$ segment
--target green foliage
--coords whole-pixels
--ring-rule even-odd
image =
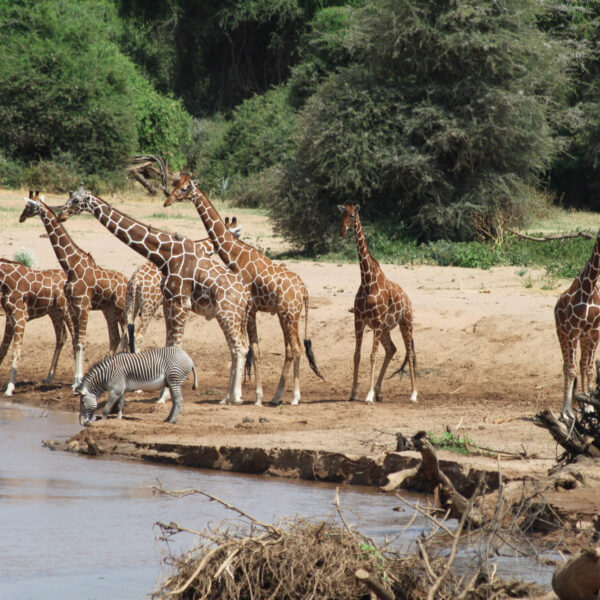
[[[21,181],[57,190],[72,189],[74,181],[93,172],[116,182],[110,173],[120,169],[125,158],[138,151],[170,155],[175,167],[183,163],[182,147],[189,136],[189,118],[180,103],[159,94],[141,75],[132,62],[121,53],[118,43],[122,28],[113,4],[106,0],[87,0],[83,2],[51,0],[41,3],[30,0],[0,4],[0,111],[0,150],[5,156],[2,181]],[[13,167],[19,162],[26,167],[20,173]]]
[[[14,260],[26,266],[27,267],[32,268],[36,265],[36,260],[34,252],[30,248],[22,247],[21,249],[14,253]]]
[[[329,248],[338,221],[326,218],[334,204],[349,201],[360,203],[367,218],[389,213],[420,239],[470,240],[474,235],[473,216],[522,215],[527,209],[527,187],[536,182],[561,144],[553,135],[553,127],[560,114],[568,81],[566,73],[571,56],[569,48],[537,29],[536,18],[542,9],[536,0],[470,1],[380,0],[357,12],[352,30],[351,51],[357,62],[330,75],[307,101],[300,117],[296,156],[286,165],[279,198],[271,208],[277,229],[312,252]]]
[[[291,156],[293,147],[291,137],[294,133],[296,114],[287,102],[288,91],[283,87],[278,87],[244,101],[233,113],[228,129],[215,153],[222,161],[228,174],[243,177],[257,173]]]
[[[136,75],[133,65],[121,55],[115,41],[119,26],[113,6],[105,0],[75,2],[22,0],[18,2],[0,4],[0,95],[0,149],[8,156],[22,161],[50,160],[59,153],[70,152],[77,160],[78,164],[88,172],[114,169],[122,159],[134,151],[137,143],[133,110],[129,101],[129,83]]]
[[[432,432],[427,432],[427,437],[428,439],[434,447],[447,450],[465,455],[470,454],[472,450],[477,448],[476,444],[468,437],[463,437],[446,431],[440,436],[435,436]]]
[[[138,143],[139,151],[143,153],[156,154],[168,159],[170,167],[175,170],[181,168],[186,161],[185,150],[189,145],[191,140],[191,118],[185,110],[181,102],[159,94],[146,79],[139,77],[133,82],[133,101],[135,108],[135,117],[137,125]]]

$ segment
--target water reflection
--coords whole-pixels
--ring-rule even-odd
[[[326,516],[334,511],[335,486],[163,466],[136,462],[84,457],[61,452],[53,452],[42,446],[42,439],[66,439],[79,430],[76,414],[16,407],[10,404],[0,404],[0,598],[7,600],[30,598],[80,600],[85,598],[122,599],[144,598],[151,592],[161,573],[163,554],[169,551],[177,553],[188,549],[195,542],[191,535],[178,535],[169,548],[156,542],[160,532],[154,525],[157,521],[178,523],[196,531],[236,515],[200,496],[189,496],[179,499],[154,493],[158,482],[168,490],[197,488],[224,499],[263,522],[273,522],[282,517],[298,514],[314,517]],[[347,520],[359,527],[362,532],[381,540],[402,534],[402,545],[409,545],[428,525],[418,518],[405,530],[413,515],[409,511],[394,512],[399,499],[367,489],[345,488],[340,491],[340,500]],[[521,561],[514,561],[523,572],[530,566]]]

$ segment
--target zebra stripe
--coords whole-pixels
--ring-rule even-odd
[[[175,423],[183,401],[180,387],[192,370],[194,377],[193,389],[197,389],[197,374],[192,360],[182,349],[175,347],[164,347],[137,353],[120,353],[106,358],[92,367],[82,380],[75,391],[81,395],[80,408],[80,423],[85,426],[92,418],[97,407],[97,400],[106,390],[110,393],[103,412],[103,418],[107,417],[117,401],[121,418],[125,399],[125,392],[140,389],[149,391],[169,387],[173,405],[166,422]]]

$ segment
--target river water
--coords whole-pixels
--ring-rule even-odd
[[[169,551],[177,554],[191,547],[195,540],[191,535],[180,534],[168,547],[157,539],[160,533],[154,523],[174,521],[192,530],[203,530],[208,523],[216,524],[227,518],[233,519],[237,516],[218,504],[197,495],[177,498],[157,494],[153,488],[160,482],[165,489],[176,490],[196,488],[223,499],[263,522],[273,522],[283,517],[299,514],[315,518],[330,515],[334,510],[335,486],[156,465],[131,461],[87,457],[61,452],[53,452],[40,444],[43,439],[65,440],[80,429],[76,414],[0,403],[0,600],[78,600],[93,599],[132,600],[147,598],[165,571],[163,560]],[[401,503],[397,498],[370,490],[345,487],[340,489],[340,500],[346,519],[366,534],[380,540],[401,535],[402,545],[407,545],[429,525],[417,518],[407,527],[413,513],[392,511]],[[550,571],[522,559],[503,559],[504,574],[544,584],[549,581]]]

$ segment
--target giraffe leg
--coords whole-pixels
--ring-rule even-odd
[[[283,317],[279,316],[280,324],[284,335],[285,351],[285,358],[279,382],[274,396],[270,403],[273,406],[278,406],[281,402],[281,398],[283,395],[285,388],[285,383],[288,371],[294,359],[291,340],[289,336],[289,332]]]
[[[145,333],[152,319],[162,300],[162,299],[157,303],[147,303],[142,304],[141,309],[136,310],[134,314],[134,319],[136,314],[139,315],[138,323],[135,329],[135,351],[140,352],[142,348]]]
[[[0,346],[0,364],[2,363],[6,355],[12,341],[14,333],[14,319],[12,314],[12,310],[8,311],[5,307],[6,320],[4,333],[2,342]]]
[[[593,393],[594,377],[594,361],[598,344],[600,340],[600,330],[596,329],[592,329],[586,337],[586,342],[587,346],[586,351],[586,357],[585,364],[581,364],[582,371],[585,371],[585,379],[581,378],[584,383],[585,381],[585,388],[582,382],[582,391],[586,394],[590,395]],[[583,407],[585,411],[594,408],[587,404]],[[582,344],[582,362],[583,360],[583,342]]]
[[[252,351],[252,358],[255,375],[255,394],[256,396],[255,405],[259,406],[262,405],[263,393],[260,355],[258,343],[258,337],[256,323],[256,311],[252,310],[248,316],[247,325],[247,329],[249,341]]]
[[[354,360],[353,379],[349,401],[357,401],[358,382],[358,378],[360,366],[361,350],[365,325],[363,320],[355,318],[355,345]]]
[[[61,312],[54,312],[49,314],[55,331],[56,343],[55,348],[49,371],[46,377],[43,381],[43,383],[50,383],[54,377],[59,357],[67,337],[67,328],[64,322],[64,314]]]
[[[390,330],[387,330],[381,334],[381,341],[385,351],[385,356],[375,387],[375,399],[378,403],[382,401],[381,388],[385,373],[389,364],[396,352],[396,347],[391,339]]]
[[[400,323],[400,329],[404,342],[406,354],[406,359],[408,362],[409,371],[411,383],[411,392],[410,401],[417,403],[416,375],[415,372],[415,361],[413,345],[413,337],[412,322],[405,320]]]
[[[83,364],[87,326],[90,306],[88,302],[83,302],[75,304],[71,303],[70,309],[74,330],[74,344],[75,366],[74,378],[72,388],[75,389],[81,381],[83,376]]]
[[[370,381],[369,390],[365,399],[365,403],[373,403],[375,395],[375,378],[376,356],[380,341],[381,334],[381,330],[373,330],[373,343],[371,355],[370,360]]]
[[[120,320],[114,308],[112,307],[108,307],[102,311],[107,323],[109,338],[109,355],[114,354],[119,346],[119,343],[121,339],[119,332],[119,324]]]
[[[561,416],[566,420],[572,420],[574,415],[571,409],[571,405],[573,389],[573,383],[575,379],[576,371],[576,361],[575,361],[578,343],[577,335],[569,336],[562,328],[558,328],[557,331],[563,357],[564,393],[564,399],[561,411]]]
[[[227,396],[221,404],[231,403],[236,404],[242,404],[242,382],[245,359],[248,349],[244,341],[246,332],[242,330],[241,324],[243,319],[235,319],[228,315],[228,311],[222,311],[217,310],[216,318],[224,334],[230,350],[231,360],[231,364]]]
[[[170,346],[181,347],[186,323],[189,312],[189,308],[185,302],[179,298],[171,298],[163,302],[163,311],[166,328],[166,346]],[[161,404],[165,403],[170,397],[170,391],[167,385],[162,390],[157,402]]]
[[[27,319],[27,311],[25,307],[21,307],[21,308],[14,310],[12,316],[14,321],[13,330],[12,362],[10,376],[4,396],[12,396],[15,386],[17,369],[20,359],[25,327]]]
[[[293,363],[294,385],[293,398],[291,404],[293,405],[297,405],[301,398],[299,372],[300,361],[302,353],[302,347],[299,332],[299,319],[289,319],[286,323],[288,334],[287,336],[290,341]]]

